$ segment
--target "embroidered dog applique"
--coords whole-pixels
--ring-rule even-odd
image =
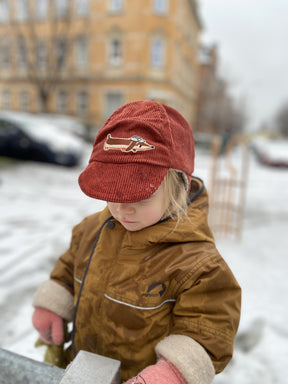
[[[136,153],[136,152],[152,150],[156,147],[153,145],[148,144],[144,139],[139,136],[133,136],[130,138],[122,138],[112,137],[111,134],[108,134],[104,145],[104,149],[105,151],[112,150],[120,150],[125,153],[130,152]]]

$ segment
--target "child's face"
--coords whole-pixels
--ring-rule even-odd
[[[158,222],[163,216],[166,209],[165,200],[166,202],[163,186],[161,185],[157,191],[147,199],[134,203],[118,203],[108,202],[108,207],[110,211],[114,218],[118,221],[124,226],[126,230],[131,231],[138,231],[145,228],[150,226]]]

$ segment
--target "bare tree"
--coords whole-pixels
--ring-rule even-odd
[[[231,136],[241,133],[244,129],[246,122],[246,112],[244,104],[236,103],[236,100],[230,95],[229,84],[225,78],[219,76],[217,72],[218,60],[217,46],[214,45],[210,47],[201,47],[200,66],[200,72],[198,98],[197,109],[197,114],[196,131],[201,132],[226,135]]]
[[[224,79],[217,79],[217,82],[205,83],[200,91],[201,95],[201,103],[199,103],[197,128],[198,127],[200,131],[205,131],[210,133],[223,134],[230,136],[240,134],[244,129],[246,122],[246,113],[245,106],[240,104],[237,105],[235,99],[229,95],[227,83]]]
[[[285,137],[288,137],[288,102],[286,102],[280,108],[276,114],[276,116],[275,120],[276,126],[281,134]]]
[[[16,74],[18,73],[19,67],[29,80],[36,87],[41,106],[42,111],[48,111],[49,101],[52,93],[59,80],[67,73],[69,64],[68,59],[71,51],[72,43],[71,31],[72,13],[72,3],[70,0],[50,1],[44,1],[26,0],[22,9],[17,13],[14,5],[14,13],[10,12],[9,25],[9,36],[13,41],[14,62],[17,67]],[[12,1],[11,3],[15,5],[15,1]]]

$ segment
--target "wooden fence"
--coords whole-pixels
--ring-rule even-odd
[[[240,240],[242,234],[243,220],[248,174],[249,157],[247,144],[243,139],[235,138],[227,143],[225,150],[221,154],[222,142],[220,137],[213,140],[212,149],[212,162],[209,186],[208,185],[209,195],[209,223],[216,237],[228,237]]]

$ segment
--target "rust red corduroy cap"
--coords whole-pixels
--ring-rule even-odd
[[[188,123],[181,114],[174,109],[161,103],[148,100],[130,102],[119,108],[113,113],[100,130],[95,139],[91,156],[87,168],[79,175],[79,185],[83,192],[90,197],[110,202],[127,203],[136,202],[148,198],[158,189],[169,169],[175,169],[187,176],[187,181],[191,179],[191,175],[194,169],[194,140],[192,130]]]

